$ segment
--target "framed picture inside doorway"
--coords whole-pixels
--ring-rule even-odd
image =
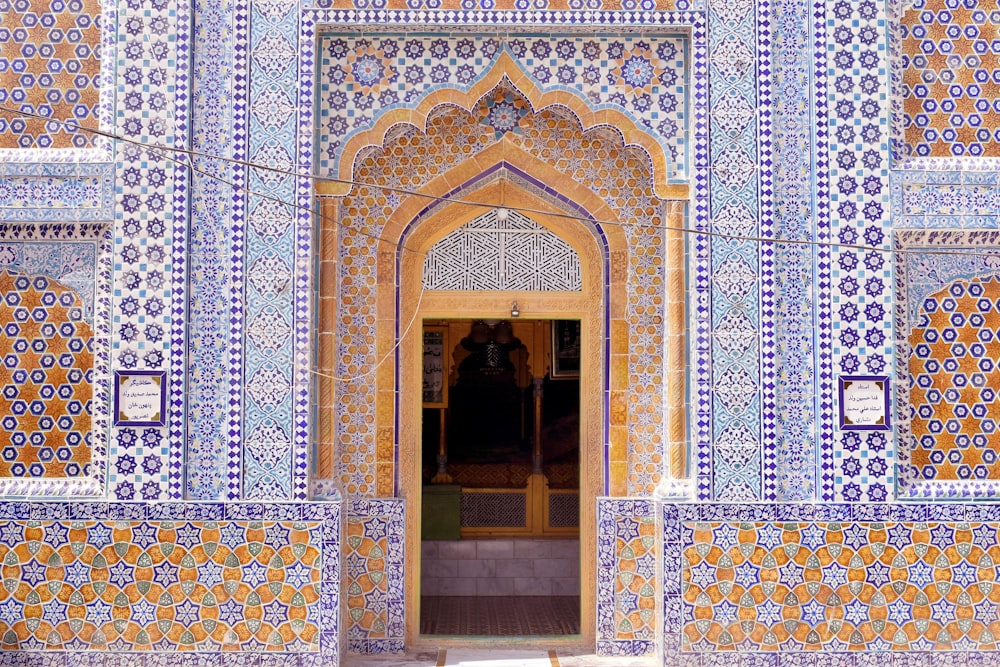
[[[431,325],[425,325],[423,332],[423,405],[428,408],[434,407],[441,408],[447,407],[448,397],[448,379],[446,374],[448,347],[448,330],[447,326]]]
[[[580,373],[581,325],[580,320],[553,320],[552,325],[551,378],[558,379],[578,378]]]

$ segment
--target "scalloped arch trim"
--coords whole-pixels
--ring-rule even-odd
[[[365,148],[381,147],[399,125],[409,125],[426,132],[428,121],[441,106],[455,106],[471,113],[486,95],[505,82],[526,99],[534,114],[546,108],[557,106],[566,109],[575,116],[584,132],[599,128],[611,130],[620,136],[625,148],[639,148],[648,157],[654,192],[659,198],[670,199],[677,198],[677,188],[667,184],[665,176],[668,172],[670,157],[653,136],[638,126],[627,114],[610,108],[594,109],[578,94],[565,90],[543,91],[507,51],[501,51],[488,71],[465,91],[454,87],[440,88],[429,93],[412,107],[391,109],[379,117],[370,129],[357,133],[345,142],[334,176],[340,182],[327,182],[320,185],[324,195],[345,196],[351,191],[354,166]]]

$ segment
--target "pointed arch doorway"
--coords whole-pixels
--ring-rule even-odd
[[[454,203],[408,224],[400,238],[411,251],[395,253],[398,264],[398,326],[417,328],[426,320],[510,320],[512,306],[516,301],[520,318],[539,321],[567,320],[580,321],[579,416],[579,513],[580,635],[568,639],[586,646],[594,645],[595,625],[596,534],[595,498],[604,494],[606,403],[609,305],[607,240],[595,227],[574,218],[583,212],[518,186],[506,173],[492,184],[475,190],[475,201],[495,202],[530,212],[530,218],[541,230],[565,243],[579,259],[579,290],[507,289],[424,290],[424,254],[438,242],[490,209],[479,206]],[[424,489],[422,469],[423,369],[423,337],[419,335],[404,335],[399,349],[398,412],[399,492],[407,501],[407,540],[406,605],[407,645],[420,642],[421,509]],[[543,378],[551,369],[533,368],[533,372]]]
[[[326,220],[338,220],[338,225],[324,229],[324,247],[332,249],[323,266],[335,280],[336,294],[321,295],[332,333],[326,336],[330,370],[342,365],[348,377],[329,381],[329,407],[327,463],[321,458],[320,469],[335,471],[344,490],[365,511],[365,499],[398,498],[405,500],[405,566],[399,549],[372,596],[350,599],[349,629],[363,643],[372,638],[418,644],[420,611],[422,324],[425,319],[454,317],[493,319],[507,318],[516,297],[522,318],[578,320],[581,327],[580,460],[581,645],[596,645],[597,532],[596,497],[651,494],[669,451],[671,471],[684,470],[684,306],[683,239],[660,228],[664,224],[682,226],[688,189],[656,177],[669,160],[660,145],[625,117],[607,109],[591,110],[584,100],[567,91],[542,91],[507,57],[501,55],[488,73],[467,91],[441,88],[413,107],[384,115],[373,128],[346,141],[338,164],[360,185],[324,184]],[[435,243],[490,208],[517,209],[573,247],[581,259],[581,290],[557,292],[522,287],[425,291],[421,288],[423,254]],[[398,547],[399,533],[378,538]],[[611,609],[602,582],[602,613]],[[602,638],[616,633],[601,622]],[[371,585],[361,570],[353,576]]]

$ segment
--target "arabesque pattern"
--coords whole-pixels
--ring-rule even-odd
[[[601,128],[584,131],[579,120],[564,108],[551,107],[521,119],[514,130],[504,133],[501,140],[593,188],[627,227],[631,270],[627,273],[629,342],[628,383],[642,389],[611,415],[616,425],[629,426],[627,487],[630,493],[651,494],[662,472],[662,397],[663,335],[654,324],[664,318],[663,282],[666,265],[662,225],[663,203],[653,195],[648,157],[636,149],[623,147],[620,136]],[[352,378],[337,385],[341,415],[336,424],[340,455],[337,464],[342,483],[349,496],[391,492],[393,479],[391,464],[376,465],[376,436],[370,417],[375,411],[375,390],[365,375],[377,361],[374,346],[377,284],[368,267],[377,255],[376,245],[389,214],[400,204],[401,194],[360,186],[342,200],[344,235],[341,251],[340,288],[341,308],[338,317],[338,376]],[[484,125],[476,114],[451,106],[442,106],[428,119],[426,133],[408,125],[393,132],[382,148],[369,152],[357,166],[355,179],[362,183],[376,182],[397,190],[418,189],[433,178],[462,163],[496,142],[495,127]],[[501,88],[520,95],[505,82]],[[575,157],[564,165],[564,156],[570,153]],[[396,161],[383,159],[383,155],[395,155]]]
[[[370,36],[322,35],[319,47],[321,60],[318,119],[319,127],[318,155],[321,173],[336,172],[342,148],[356,131],[366,129],[385,109],[402,104],[414,104],[434,90],[446,86],[464,90],[476,82],[502,52],[509,53],[541,89],[571,89],[587,99],[592,106],[620,109],[660,141],[671,161],[667,179],[684,179],[687,168],[686,69],[688,42],[684,35],[624,35],[542,34],[511,37],[494,33],[441,34],[435,36],[386,34],[374,38]],[[531,108],[525,103],[519,118]]]
[[[521,213],[504,209],[501,219],[500,209],[494,209],[449,234],[430,249],[424,261],[423,289],[452,290],[507,290],[580,291],[582,287],[580,260],[574,249],[565,241]]]
[[[646,501],[625,501],[608,499],[599,503],[598,514],[599,533],[598,542],[597,621],[598,651],[604,655],[640,655],[650,652],[654,647],[658,581],[657,570],[657,530],[653,503]]]

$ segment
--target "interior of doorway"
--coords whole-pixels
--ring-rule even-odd
[[[579,513],[580,491],[580,320],[518,320],[447,319],[423,321],[422,516],[420,635],[441,636],[491,636],[514,637],[579,635],[581,622]]]

